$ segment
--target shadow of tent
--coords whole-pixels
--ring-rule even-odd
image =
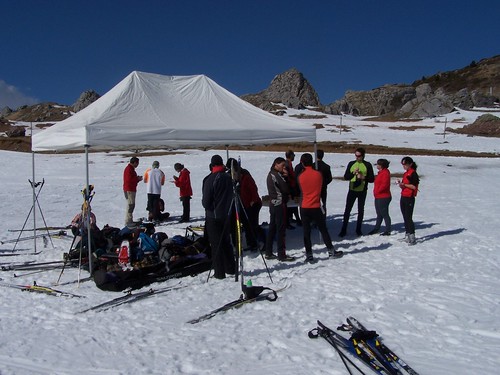
[[[467,229],[463,228],[459,228],[455,229],[442,231],[432,234],[421,237],[418,238],[418,242],[422,242],[426,241],[445,236],[449,236],[458,234],[463,232]]]

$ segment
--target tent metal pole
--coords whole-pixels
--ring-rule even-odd
[[[33,182],[31,183],[32,187],[33,211],[33,233],[34,249],[34,253],[37,253],[37,249],[36,228],[36,206],[35,206],[37,198],[36,196],[35,185],[35,154],[32,150],[32,180]],[[31,121],[30,125],[31,129],[31,136],[33,140],[33,125]]]
[[[316,171],[318,169],[318,165],[317,150],[317,143],[315,140],[314,145],[314,149],[315,163],[315,167]]]
[[[87,238],[88,256],[88,260],[89,272],[92,276],[92,248],[91,233],[90,218],[91,214],[91,210],[89,202],[90,197],[89,170],[89,159],[88,152],[89,146],[85,144],[86,174],[86,184],[85,203],[87,206],[86,225],[87,223]]]
[[[226,160],[230,159],[229,158],[229,148],[228,150],[229,145],[225,145],[226,149]]]

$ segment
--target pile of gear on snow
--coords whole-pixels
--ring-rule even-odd
[[[203,227],[187,227],[185,236],[176,235],[171,238],[164,232],[156,232],[154,223],[144,223],[133,229],[126,227],[122,229],[105,225],[101,231],[92,231],[91,242],[93,279],[99,289],[111,291],[121,291],[127,289],[137,289],[155,282],[197,274],[209,270],[211,266],[211,253],[209,243],[203,235]],[[77,235],[77,239],[69,252],[64,254],[64,259],[71,264],[76,264],[80,262],[88,265],[88,248],[86,235],[81,236]]]

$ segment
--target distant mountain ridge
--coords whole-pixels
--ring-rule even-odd
[[[487,107],[491,108],[499,106],[500,88],[500,55],[489,58],[483,59],[478,62],[473,61],[469,66],[448,72],[440,73],[414,81],[411,85],[401,84],[386,85],[367,91],[347,91],[344,97],[324,107],[324,112],[331,114],[337,114],[344,113],[365,116],[376,116],[391,115],[397,118],[418,118],[441,115],[448,113],[456,107],[464,109],[470,109],[474,107]]]
[[[347,114],[363,116],[388,116],[396,118],[418,118],[442,115],[450,112],[455,107],[470,109],[474,107],[498,107],[500,94],[500,54],[493,57],[471,62],[467,67],[418,79],[411,84],[390,84],[367,91],[347,91],[343,98],[327,105],[321,104],[318,94],[301,72],[293,68],[275,76],[267,88],[258,93],[244,95],[240,97],[261,109],[278,114],[283,114],[286,107],[300,109],[313,107],[318,111],[330,114]],[[16,111],[6,107],[0,111],[0,122],[16,121],[35,122],[54,122],[64,120],[87,106],[100,97],[94,90],[84,91],[73,105],[62,105],[50,102],[19,107]]]

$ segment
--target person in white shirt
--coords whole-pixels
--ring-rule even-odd
[[[158,161],[154,161],[151,168],[148,168],[145,172],[143,180],[147,185],[147,190],[148,198],[147,205],[148,215],[148,219],[156,222],[160,222],[160,207],[161,189],[165,182],[165,175],[161,169],[159,169],[159,165],[160,165]]]

